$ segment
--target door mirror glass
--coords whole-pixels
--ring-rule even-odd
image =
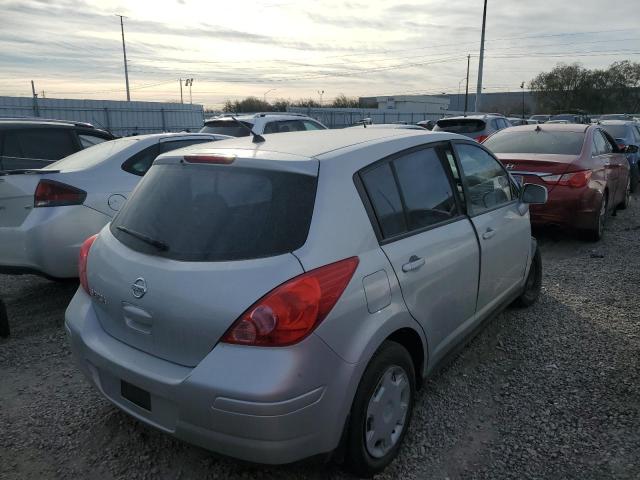
[[[535,184],[525,184],[521,196],[521,202],[528,204],[544,204],[547,202],[548,194],[547,188],[543,186]]]

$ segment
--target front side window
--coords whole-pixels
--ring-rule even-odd
[[[498,161],[481,148],[470,144],[457,144],[456,148],[469,195],[468,204],[471,215],[476,215],[508,203],[513,199],[512,186],[507,173]]]
[[[361,173],[361,178],[375,214],[382,236],[386,238],[429,227],[456,217],[458,213],[454,192],[444,166],[448,159],[444,148],[427,148],[402,155],[389,161],[385,161]]]
[[[453,218],[457,213],[457,207],[451,185],[435,149],[427,148],[407,155],[395,160],[393,164],[396,170],[400,191],[404,201],[408,226],[409,230],[415,230],[427,227]]]

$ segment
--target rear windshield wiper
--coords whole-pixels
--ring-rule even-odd
[[[138,232],[131,230],[126,227],[122,226],[116,226],[116,229],[136,238],[156,248],[161,251],[169,251],[169,245],[161,241],[157,240]]]

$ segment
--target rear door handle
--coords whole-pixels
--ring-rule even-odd
[[[412,255],[409,260],[409,262],[403,265],[402,268],[403,272],[407,273],[408,272],[417,270],[422,267],[425,263],[425,259],[424,258],[420,258],[414,255]]]
[[[484,239],[488,239],[492,238],[495,234],[496,232],[495,230],[491,228],[487,228],[487,230],[482,234],[482,238]]]

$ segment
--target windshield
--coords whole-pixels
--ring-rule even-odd
[[[200,133],[208,133],[226,135],[236,137],[245,137],[250,135],[249,130],[254,126],[247,122],[240,122],[248,128],[246,128],[231,120],[220,120],[216,121],[208,121],[200,131]]]
[[[121,139],[107,141],[81,150],[58,161],[45,166],[42,170],[78,170],[92,167],[102,162],[116,154],[124,150],[140,140],[136,138],[123,138]]]
[[[548,154],[579,155],[582,149],[585,136],[584,132],[556,131],[543,130],[515,131],[503,130],[488,138],[483,144],[496,154],[507,153]]]
[[[111,225],[111,232],[122,243],[133,249],[144,253],[182,261],[228,261],[275,256],[298,249],[306,240],[312,216],[316,187],[316,177],[296,173],[214,165],[177,164],[167,165],[153,165]]]
[[[486,124],[483,120],[473,119],[444,119],[442,120],[438,120],[434,129],[436,131],[445,131],[453,133],[472,133],[485,129]]]

